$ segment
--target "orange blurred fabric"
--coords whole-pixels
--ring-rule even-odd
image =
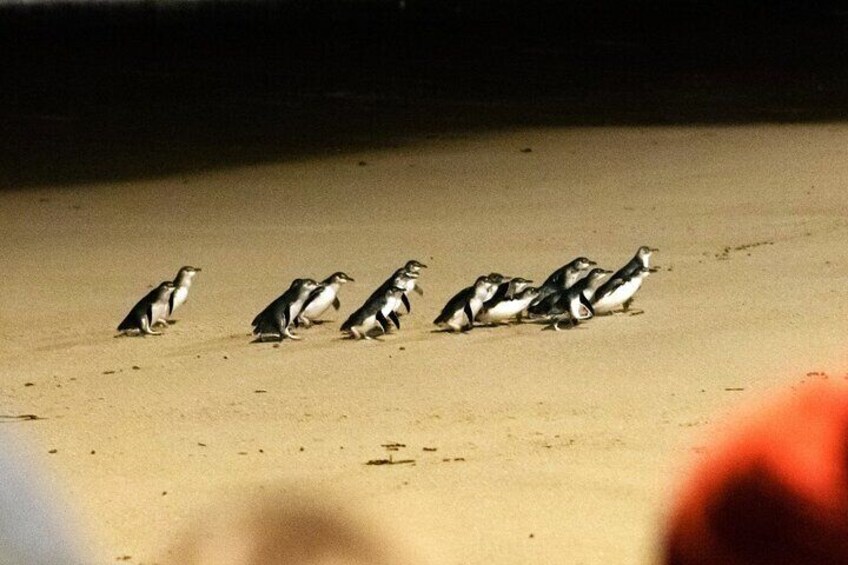
[[[731,431],[710,450],[704,461],[697,465],[674,505],[665,538],[663,562],[667,565],[755,565],[848,564],[848,388],[816,383],[778,398],[750,416],[731,421]]]

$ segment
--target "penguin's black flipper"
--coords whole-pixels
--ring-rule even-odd
[[[580,293],[579,298],[581,305],[585,307],[588,311],[590,316],[588,317],[594,317],[595,313],[594,307],[591,303],[585,296],[583,293]]]
[[[150,303],[147,308],[145,315],[146,315],[149,322],[149,324],[152,328],[154,322],[153,317],[153,302],[150,302]]]
[[[411,313],[411,305],[409,300],[405,293],[401,293],[401,299],[407,311],[407,313]]]
[[[339,300],[338,297],[335,297],[332,303],[332,305],[335,310],[339,310],[341,305]]]
[[[400,323],[399,318],[396,312],[392,311],[389,315],[389,318],[394,325],[395,325],[397,329],[400,329]]]
[[[501,302],[507,295],[509,289],[510,283],[508,282],[504,282],[497,287],[496,291],[490,299],[484,303],[484,306],[490,307]]]
[[[473,326],[474,318],[474,316],[469,303],[467,301],[463,308],[463,312],[464,312],[467,318],[469,326]]]
[[[376,318],[381,327],[383,331],[383,333],[387,333],[388,331],[388,321],[381,311],[377,311]]]
[[[173,313],[175,306],[175,298],[176,292],[172,292],[169,297],[168,302],[168,316],[170,317]]]

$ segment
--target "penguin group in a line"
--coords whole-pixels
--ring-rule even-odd
[[[494,273],[479,276],[472,285],[462,289],[449,300],[433,323],[447,332],[466,332],[478,325],[494,326],[525,321],[541,321],[559,332],[565,323],[569,329],[597,315],[607,315],[619,311],[627,311],[646,277],[657,270],[649,265],[654,248],[643,245],[626,264],[616,271],[599,268],[595,262],[585,257],[578,257],[552,272],[540,286],[532,286],[533,280]],[[326,310],[340,308],[339,292],[342,285],[355,280],[343,272],[336,272],[320,282],[309,278],[296,278],[286,291],[255,316],[251,324],[256,341],[281,341],[286,338],[297,340],[302,338],[293,331],[301,327],[308,328],[319,321]],[[417,280],[427,265],[411,259],[382,283],[342,324],[340,330],[352,339],[371,339],[401,328],[400,316],[411,313],[410,293],[424,294]],[[117,328],[123,335],[161,335],[155,328],[170,324],[174,311],[186,301],[193,280],[200,268],[182,267],[173,281],[165,281],[152,290],[135,305]]]

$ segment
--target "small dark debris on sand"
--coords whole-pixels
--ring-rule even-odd
[[[130,368],[132,368],[132,370],[140,370],[141,368],[140,366],[134,365]]]
[[[743,391],[746,389],[743,387],[725,387],[725,389],[723,390],[730,392],[739,391]]]
[[[114,370],[107,370],[102,372],[103,375],[109,375],[114,374],[117,372]]]
[[[436,452],[437,450],[437,448],[433,447],[423,447],[422,450],[426,452]]]
[[[26,382],[25,384],[24,382],[24,387],[28,387],[35,386],[35,383],[30,382]]]
[[[390,451],[397,451],[401,448],[405,448],[407,444],[397,443],[390,443],[388,444],[382,444],[381,446]]]
[[[260,394],[263,393],[267,393],[267,390],[261,389],[258,389],[254,390],[254,393]]]
[[[391,457],[387,459],[376,459],[367,461],[365,465],[394,465],[411,464],[415,464],[416,461],[412,459],[394,460]]]
[[[59,451],[56,449],[52,449],[47,452],[50,454],[55,454]]]
[[[528,147],[524,148],[523,148],[519,151],[522,153],[530,153],[532,152],[532,148]]]
[[[19,415],[0,415],[0,422],[7,421],[27,421],[42,420],[47,418],[41,417],[34,414],[21,414]]]

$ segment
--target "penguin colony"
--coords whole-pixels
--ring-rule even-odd
[[[595,262],[585,257],[578,257],[552,272],[540,286],[532,286],[533,280],[495,273],[479,276],[473,284],[460,290],[449,300],[433,323],[447,332],[466,332],[478,325],[496,326],[528,320],[543,323],[555,330],[574,327],[597,315],[607,315],[619,311],[628,311],[645,278],[657,269],[650,267],[651,254],[659,250],[643,245],[626,264],[616,271],[599,268]],[[287,290],[253,318],[252,324],[255,341],[281,341],[286,338],[297,340],[302,338],[293,331],[301,327],[310,328],[331,308],[340,309],[339,291],[343,285],[355,280],[343,272],[336,272],[320,282],[307,278],[296,278]],[[384,281],[342,324],[340,330],[352,339],[371,339],[401,328],[400,316],[411,313],[410,293],[424,294],[417,281],[427,265],[411,259]],[[142,298],[131,310],[118,327],[119,332],[130,335],[161,335],[153,328],[170,325],[173,312],[186,301],[194,277],[200,268],[182,267],[173,281],[164,281]]]

